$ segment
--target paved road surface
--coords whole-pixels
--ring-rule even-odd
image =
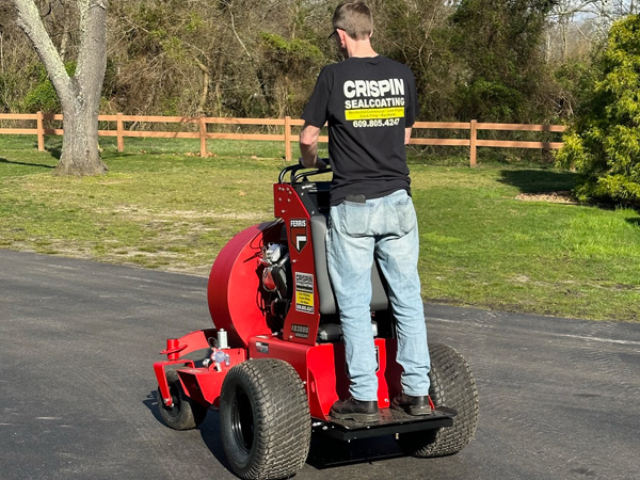
[[[231,479],[218,437],[218,414],[211,411],[200,429],[187,432],[172,431],[160,423],[154,394],[156,387],[152,367],[167,338],[210,326],[206,300],[206,278],[111,266],[84,261],[0,250],[0,479],[7,480],[132,479],[137,480],[190,479]],[[370,440],[345,444],[315,440],[308,463],[296,479],[360,479],[543,480],[586,479],[637,480],[640,476],[640,325],[558,319],[436,306],[426,306],[430,339],[450,344],[465,355],[478,381],[482,413],[476,439],[457,456],[432,460],[419,460],[400,455],[392,439]]]

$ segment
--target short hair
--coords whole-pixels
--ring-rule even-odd
[[[373,31],[373,18],[370,9],[365,2],[359,1],[345,0],[338,5],[334,13],[332,22],[334,29],[340,29],[345,31],[352,39],[361,40],[368,38]]]

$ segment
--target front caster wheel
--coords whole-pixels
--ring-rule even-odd
[[[220,402],[220,417],[221,435],[224,451],[233,470],[239,477],[248,480],[262,480],[286,478],[293,476],[305,463],[310,448],[311,421],[306,393],[299,375],[289,363],[275,359],[257,359],[246,361],[235,366],[228,372],[223,383]]]
[[[158,388],[158,401],[161,417],[166,425],[175,430],[187,430],[195,428],[203,422],[206,416],[208,409],[194,401],[186,395],[179,379],[177,371],[173,370],[169,370],[166,374],[170,392],[173,402],[173,407],[170,408],[165,406],[162,400],[162,396]]]

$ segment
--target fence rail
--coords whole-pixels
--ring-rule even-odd
[[[119,113],[115,115],[99,115],[98,120],[102,122],[115,122],[116,126],[115,130],[98,130],[99,136],[117,137],[117,148],[119,152],[124,151],[124,138],[129,137],[164,138],[188,138],[200,140],[200,155],[204,157],[207,153],[207,140],[225,139],[230,140],[265,141],[283,142],[287,161],[292,161],[292,144],[298,141],[292,131],[292,127],[300,127],[304,124],[303,120],[292,118],[288,116],[281,119],[253,118],[157,116],[135,115],[124,115]],[[424,130],[469,130],[469,137],[461,139],[412,137],[409,142],[413,145],[448,146],[469,147],[470,155],[470,166],[475,167],[477,163],[477,147],[544,149],[558,149],[562,147],[562,142],[509,141],[505,140],[487,140],[478,138],[478,131],[486,130],[496,131],[563,132],[566,127],[559,125],[539,125],[482,123],[472,120],[468,122],[416,122],[413,127],[415,133]],[[35,128],[0,128],[0,134],[37,135],[38,151],[45,151],[45,135],[63,135],[63,129],[46,126],[44,122],[63,121],[62,114],[46,114],[38,112],[34,114],[0,114],[0,121],[35,121]],[[223,125],[266,126],[282,127],[282,133],[231,133],[209,132],[207,125]],[[168,123],[197,125],[197,131],[169,131],[131,130],[125,129],[125,123]],[[322,143],[328,142],[328,138],[325,134],[318,139]]]

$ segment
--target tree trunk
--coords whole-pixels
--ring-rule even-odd
[[[42,21],[38,10],[33,0],[13,0],[17,8],[18,16],[18,23],[30,40],[45,67],[62,105],[64,118],[63,123],[64,130],[62,156],[54,173],[61,175],[93,175],[105,173],[108,167],[100,159],[98,143],[98,119],[100,98],[106,67],[106,19],[109,0],[77,0],[80,14],[80,45],[76,71],[73,77],[69,77],[59,53],[55,47]]]
[[[104,174],[108,169],[101,159],[98,144],[98,131],[97,108],[87,108],[82,92],[73,90],[79,90],[79,88],[72,88],[72,94],[61,99],[63,110],[63,124],[64,132],[62,152],[59,162],[53,174],[58,175],[75,175],[80,176]]]
[[[198,67],[203,73],[203,85],[197,109],[197,114],[204,114],[205,110],[206,102],[208,97],[210,78],[210,71],[208,67],[201,62],[196,58],[195,62]]]

